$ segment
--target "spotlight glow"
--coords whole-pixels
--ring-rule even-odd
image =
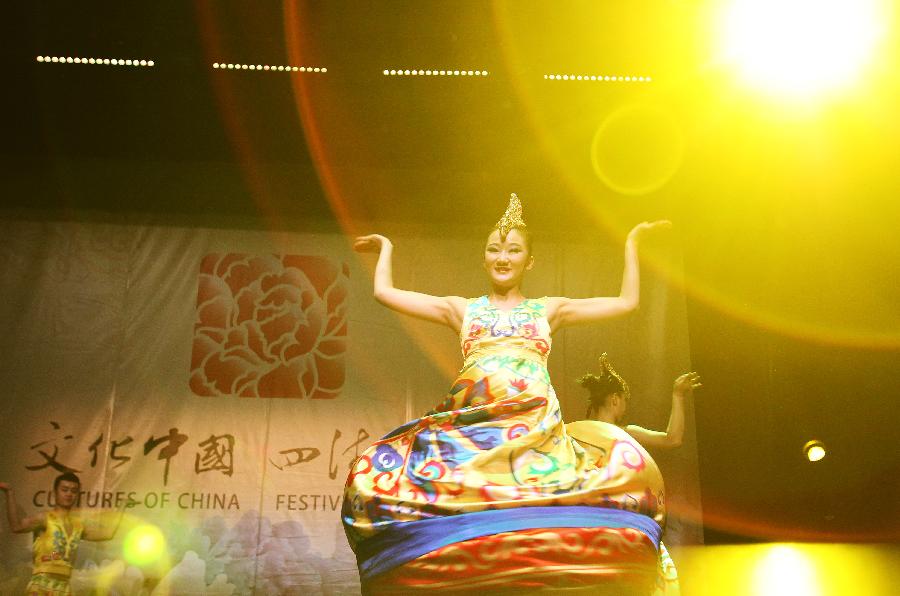
[[[760,596],[813,596],[821,593],[816,576],[815,566],[809,558],[799,550],[787,545],[773,545],[757,564],[754,573],[754,594]]]
[[[165,539],[160,529],[155,526],[144,524],[136,527],[127,534],[123,542],[123,557],[129,564],[137,566],[145,566],[157,562],[166,552],[166,544]]]
[[[885,31],[886,11],[883,0],[734,0],[721,12],[719,28],[721,35],[719,44],[727,61],[736,65],[747,84],[765,91],[786,96],[805,97],[852,83],[870,57]]]

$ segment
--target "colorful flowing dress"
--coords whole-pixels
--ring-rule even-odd
[[[546,365],[552,344],[545,299],[527,299],[508,312],[495,307],[484,297],[468,300],[460,336],[464,364],[445,399],[433,411],[394,430],[366,450],[355,463],[346,483],[342,516],[348,539],[357,557],[364,593],[417,593],[425,590],[457,593],[476,590],[496,593],[526,589],[607,590],[616,594],[650,594],[673,585],[674,571],[659,542],[665,518],[664,486],[658,468],[646,451],[620,427],[600,422],[580,422],[565,426]]]

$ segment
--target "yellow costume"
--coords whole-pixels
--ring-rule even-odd
[[[26,589],[27,596],[71,596],[69,579],[80,541],[85,528],[79,517],[72,515],[63,517],[57,511],[49,511],[46,516],[44,529],[35,535],[33,543],[33,575]]]
[[[527,299],[508,312],[494,307],[485,296],[469,300],[460,334],[464,365],[444,400],[433,411],[392,431],[367,450],[354,465],[346,485],[343,518],[348,538],[357,555],[362,582],[370,593],[396,594],[425,591],[497,591],[539,588],[589,589],[614,584],[619,593],[650,593],[657,584],[661,555],[659,537],[666,517],[663,480],[653,459],[629,434],[614,425],[598,422],[564,424],[546,366],[551,346],[545,299]]]

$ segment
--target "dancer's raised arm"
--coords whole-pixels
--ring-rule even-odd
[[[569,326],[593,323],[632,312],[638,308],[640,295],[640,281],[638,248],[640,238],[646,231],[671,227],[671,222],[664,220],[652,222],[644,222],[634,227],[628,234],[625,245],[625,253],[622,283],[619,295],[612,297],[599,297],[580,299],[561,297],[555,297],[548,300],[547,308],[548,318],[553,331]]]
[[[7,519],[11,533],[25,533],[32,532],[44,526],[44,515],[40,514],[26,517],[21,516],[18,505],[16,502],[13,489],[10,484],[4,482],[0,482],[0,492],[6,493],[6,501]]]
[[[373,234],[356,238],[353,247],[357,252],[379,253],[374,275],[374,296],[377,301],[395,311],[421,319],[446,325],[456,331],[461,328],[466,302],[464,298],[456,296],[439,297],[417,292],[394,288],[392,273],[392,261],[393,245],[389,239],[381,235]]]
[[[701,387],[699,375],[695,372],[691,372],[680,375],[675,381],[673,389],[672,404],[669,421],[665,432],[651,430],[635,425],[626,425],[625,430],[645,447],[666,448],[676,448],[681,446],[685,427],[684,406],[684,401],[692,397],[694,389]]]

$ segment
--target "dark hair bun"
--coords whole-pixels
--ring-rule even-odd
[[[581,377],[576,382],[589,391],[591,399],[603,398],[609,395],[623,391],[623,386],[616,377],[608,374],[595,375],[590,373],[587,373]]]

